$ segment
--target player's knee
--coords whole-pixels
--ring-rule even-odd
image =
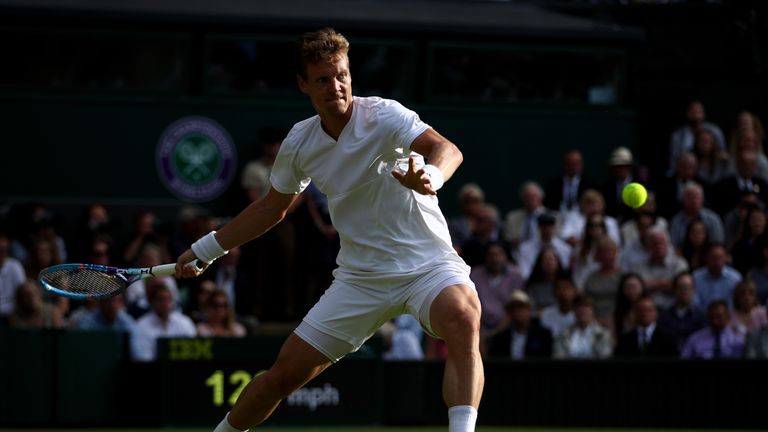
[[[270,394],[282,399],[288,396],[300,387],[300,383],[289,373],[277,369],[273,369],[264,375],[263,382],[264,389]]]
[[[479,331],[481,310],[479,301],[476,296],[470,296],[466,301],[458,302],[453,306],[448,314],[449,320],[448,326],[453,334],[473,334]]]

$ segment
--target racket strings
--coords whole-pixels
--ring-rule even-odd
[[[63,269],[51,271],[41,276],[41,279],[49,285],[60,290],[91,297],[107,297],[119,293],[123,288],[127,286],[127,280],[123,275],[115,273],[107,273],[94,270],[77,268],[78,269]]]

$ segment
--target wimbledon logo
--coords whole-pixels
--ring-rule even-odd
[[[180,199],[191,202],[205,202],[216,198],[224,192],[233,179],[236,165],[236,152],[232,141],[226,130],[216,122],[206,117],[192,116],[179,119],[168,127],[161,136],[158,143],[156,157],[157,169],[161,179],[167,188]]]

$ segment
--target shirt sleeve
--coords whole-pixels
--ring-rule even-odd
[[[379,120],[383,126],[391,128],[394,147],[409,150],[412,143],[417,137],[431,127],[422,121],[416,112],[406,108],[396,101],[391,101],[380,113]]]
[[[281,146],[271,171],[270,178],[270,182],[273,188],[279,192],[285,194],[300,194],[309,184],[311,179],[307,176],[299,169],[297,161],[297,147],[294,137],[294,131],[292,130],[283,142]]]

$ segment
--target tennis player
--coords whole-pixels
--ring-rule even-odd
[[[346,38],[330,28],[304,34],[299,40],[297,81],[301,91],[308,95],[317,115],[296,124],[285,138],[270,174],[271,188],[265,197],[249,206],[219,230],[203,237],[177,259],[176,276],[195,277],[196,271],[184,265],[197,258],[208,264],[231,249],[257,237],[281,221],[290,205],[312,180],[328,197],[332,220],[340,235],[341,245],[333,283],[285,342],[272,368],[250,381],[215,432],[244,431],[263,422],[285,398],[348,353],[357,350],[385,321],[407,312],[418,319],[426,332],[446,341],[448,350],[442,391],[448,410],[450,432],[473,432],[484,381],[483,368],[479,351],[480,304],[466,265],[452,247],[446,221],[439,208],[436,193],[463,160],[457,147],[397,102],[376,97],[353,97]]]

